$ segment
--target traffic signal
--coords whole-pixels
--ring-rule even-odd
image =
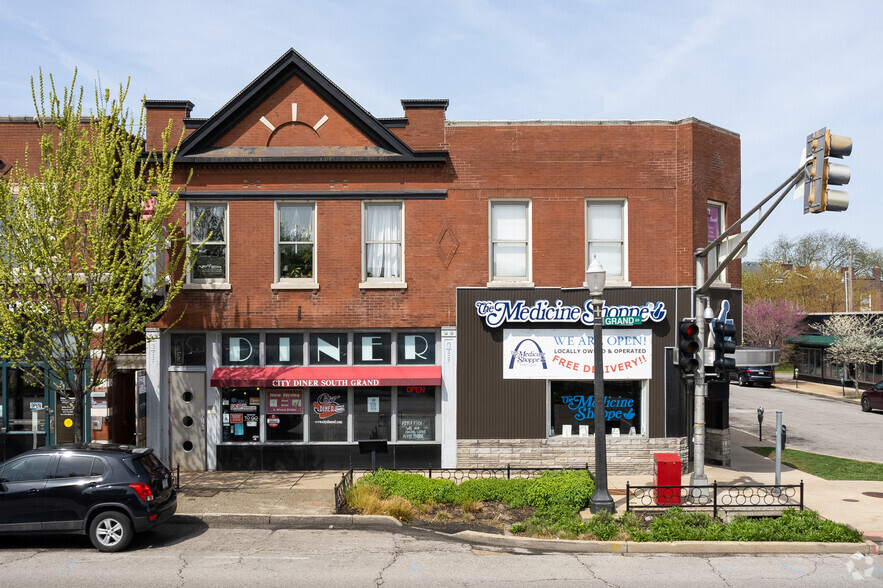
[[[686,319],[679,323],[678,333],[679,337],[678,348],[679,352],[678,365],[682,376],[690,376],[696,372],[700,365],[698,354],[700,346],[699,337],[699,328],[695,320],[691,319]]]
[[[846,165],[830,162],[829,157],[842,158],[851,154],[853,141],[849,137],[834,135],[827,129],[823,128],[807,137],[805,154],[806,162],[804,190],[804,212],[820,213],[827,210],[836,211],[845,211],[848,206],[848,192],[839,190],[828,190],[829,185],[844,185],[850,181],[850,168]]]
[[[712,330],[714,337],[714,360],[713,364],[715,372],[718,378],[723,379],[729,379],[729,372],[735,369],[735,358],[726,355],[735,353],[735,342],[733,338],[735,334],[735,324],[719,321],[714,321],[712,325]]]

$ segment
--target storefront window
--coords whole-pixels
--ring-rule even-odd
[[[267,365],[303,365],[303,334],[266,334],[266,353],[267,357],[266,362]]]
[[[222,391],[222,441],[260,441],[260,431],[261,403],[259,390],[252,388],[233,388]]]
[[[347,388],[321,388],[311,390],[310,395],[311,412],[310,417],[310,442],[347,442]]]
[[[436,413],[435,394],[435,387],[420,386],[400,387],[397,399],[398,427],[397,441],[435,441],[435,417]]]
[[[348,337],[346,333],[315,333],[310,335],[310,365],[347,365],[348,361],[347,352]]]
[[[554,435],[594,435],[594,382],[585,382],[551,381],[551,428]],[[610,434],[616,431],[623,435],[634,434],[641,434],[641,381],[623,380],[621,381],[605,381],[606,433]]]
[[[398,359],[397,363],[401,365],[410,364],[423,364],[430,365],[435,364],[435,333],[429,332],[424,333],[398,333],[397,350]]]
[[[41,407],[45,405],[45,394],[42,382],[38,383],[33,381],[33,379],[20,370],[7,367],[7,405],[6,412],[8,420],[8,431],[32,431],[32,418],[31,403],[40,403]],[[43,415],[38,412],[38,431],[44,431],[45,425]]]
[[[251,334],[224,334],[222,338],[222,364],[232,366],[256,366],[260,365],[260,336],[255,333]]]
[[[267,390],[266,395],[266,441],[304,441],[303,389],[288,389],[286,390]]]
[[[201,333],[173,333],[171,336],[171,365],[182,366],[204,366],[206,362],[206,345],[205,334]]]
[[[383,365],[391,363],[391,334],[387,332],[383,333],[355,333],[353,337],[354,341],[354,363],[359,364],[370,364]]]
[[[354,441],[373,439],[390,439],[391,425],[391,395],[389,387],[379,387],[377,388],[356,388],[354,396]]]

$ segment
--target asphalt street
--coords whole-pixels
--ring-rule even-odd
[[[724,555],[662,555],[574,554],[481,546],[427,531],[317,530],[225,528],[199,524],[167,524],[137,538],[128,552],[104,555],[91,548],[85,538],[0,538],[0,575],[5,586],[25,587],[106,585],[206,587],[277,586],[543,586],[617,586],[691,587],[732,586],[772,587],[849,586],[858,581],[873,585],[883,581],[883,563],[880,556],[773,554],[744,556]]]
[[[787,428],[787,447],[822,454],[867,461],[883,462],[883,412],[863,413],[858,404],[807,395],[773,388],[742,387],[735,384],[730,385],[730,426],[757,436],[758,432],[757,407],[764,407],[763,434],[764,441],[775,441],[776,410],[782,410],[783,422]]]

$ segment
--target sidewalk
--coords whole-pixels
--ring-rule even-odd
[[[375,526],[379,525],[398,526],[398,522],[386,517],[371,517],[334,514],[334,486],[341,481],[342,472],[333,471],[315,472],[223,472],[181,472],[177,514],[199,518],[208,524],[266,524],[314,528],[358,525]],[[863,532],[866,539],[878,543],[883,542],[883,482],[851,481],[829,481],[782,465],[781,484],[797,484],[804,481],[804,506],[817,512],[824,518],[847,524]],[[759,442],[753,435],[731,428],[731,465],[727,467],[706,465],[705,472],[709,484],[775,484],[775,462],[745,448],[761,445],[772,446],[771,441]],[[843,397],[840,387],[788,380],[775,383],[777,388],[857,403],[857,398]],[[653,475],[628,476],[610,476],[607,484],[616,503],[616,513],[625,512],[626,482],[634,486],[654,484]],[[682,475],[682,484],[689,485],[691,474]]]

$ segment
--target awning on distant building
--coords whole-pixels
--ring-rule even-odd
[[[441,366],[435,366],[302,366],[300,367],[221,367],[214,370],[211,379],[211,385],[217,387],[256,387],[279,388],[323,387],[364,387],[417,385],[432,386],[441,384]]]

